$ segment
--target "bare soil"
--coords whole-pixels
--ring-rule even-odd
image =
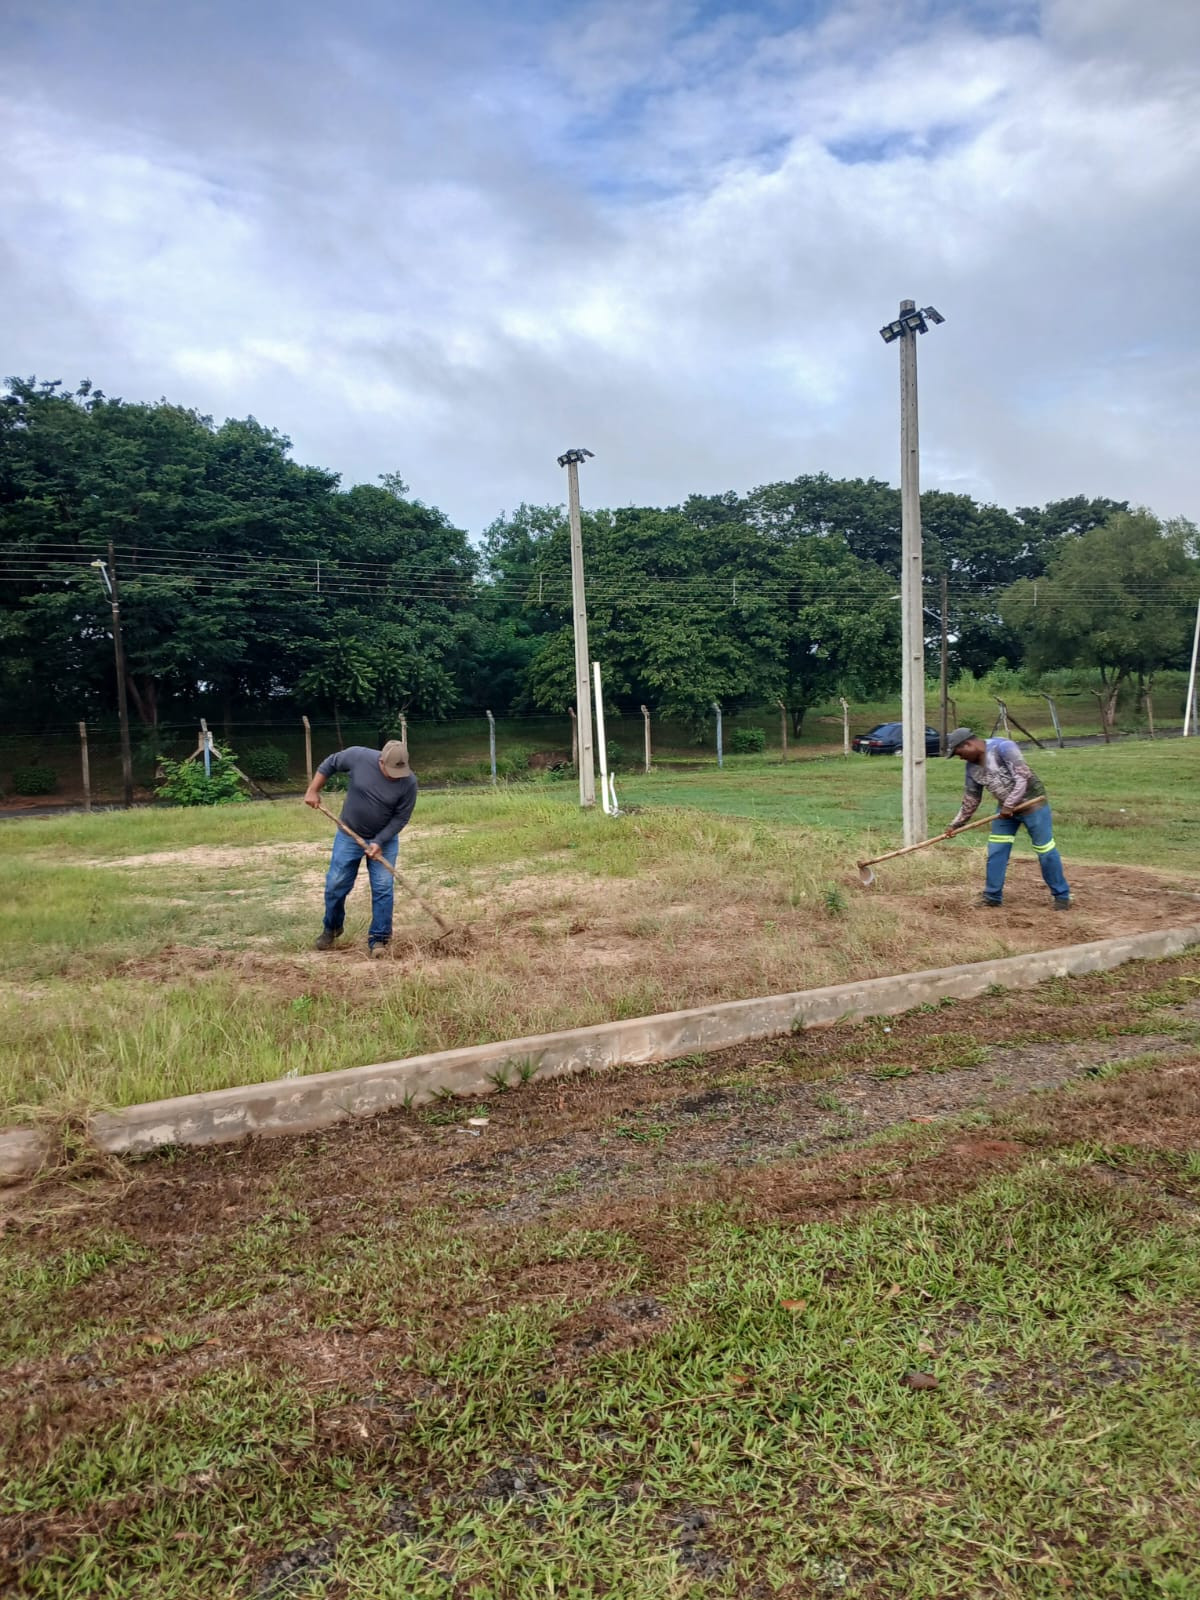
[[[385,961],[369,961],[365,935],[366,890],[360,885],[349,900],[347,935],[331,952],[274,948],[266,937],[252,939],[252,950],[190,944],[185,938],[121,968],[129,976],[179,981],[192,972],[225,972],[288,996],[303,993],[363,994],[364,984],[384,991],[397,976],[443,975],[482,968],[553,1000],[573,993],[617,994],[631,982],[653,982],[661,996],[653,1009],[683,1008],[745,995],[785,992],[856,977],[1069,945],[1200,921],[1200,893],[1151,870],[1083,865],[1074,870],[1076,903],[1067,913],[1053,911],[1034,862],[1015,861],[1002,908],[979,908],[975,882],[891,892],[885,880],[868,892],[848,878],[846,916],[814,914],[812,906],[762,906],[749,894],[723,905],[697,904],[684,887],[637,879],[597,878],[564,870],[549,877],[476,870],[464,890],[421,884],[421,892],[456,927],[456,937],[443,939],[436,924],[398,891],[395,935]],[[313,937],[319,929],[325,845],[295,844],[282,849],[296,875],[294,888],[275,900],[282,912],[311,907]],[[116,866],[199,865],[226,871],[247,865],[256,851],[201,848],[122,858]]]

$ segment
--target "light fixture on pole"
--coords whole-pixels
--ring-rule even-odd
[[[922,552],[919,492],[919,455],[916,344],[917,335],[927,333],[929,323],[940,324],[946,319],[931,305],[918,310],[912,299],[900,302],[899,317],[879,330],[885,343],[900,342],[901,405],[901,495],[902,529],[901,583],[902,617],[903,830],[905,846],[915,844],[927,836],[925,677]]]
[[[111,606],[120,732],[124,807],[131,808],[133,801],[132,761],[124,657],[120,613],[119,592],[113,544],[110,540],[108,548],[108,564],[98,558],[90,564],[101,573]]]
[[[568,470],[568,513],[570,537],[578,741],[578,768],[580,803],[583,807],[595,806],[594,744],[589,673],[589,656],[582,544],[578,468],[582,461],[594,455],[589,449],[573,448],[558,457],[558,465]]]

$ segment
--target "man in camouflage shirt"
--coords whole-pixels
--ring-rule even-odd
[[[967,763],[964,797],[958,813],[948,827],[948,835],[962,827],[977,810],[985,788],[1000,804],[989,835],[985,887],[980,903],[989,906],[1000,906],[1012,844],[1020,827],[1024,824],[1031,838],[1043,878],[1052,895],[1054,908],[1064,910],[1070,907],[1070,890],[1053,836],[1051,811],[1044,786],[1026,762],[1018,745],[1008,738],[983,739],[968,728],[957,728],[948,736],[947,756],[957,756]]]

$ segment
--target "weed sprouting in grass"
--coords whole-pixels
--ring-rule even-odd
[[[823,890],[821,897],[826,913],[832,917],[843,917],[848,909],[848,904],[845,894],[837,884],[827,884]]]

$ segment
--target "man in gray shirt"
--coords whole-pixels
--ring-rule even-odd
[[[371,957],[382,956],[392,936],[394,879],[382,862],[395,866],[399,834],[412,816],[417,794],[417,781],[409,765],[406,744],[391,740],[380,750],[357,746],[332,754],[321,762],[304,797],[305,803],[315,808],[328,778],[337,772],[349,774],[349,787],[342,811],[342,820],[366,841],[366,854],[372,898],[372,919],[367,939]],[[324,927],[315,944],[318,950],[329,950],[343,931],[346,899],[353,886],[365,851],[340,829],[335,836],[326,882]]]

